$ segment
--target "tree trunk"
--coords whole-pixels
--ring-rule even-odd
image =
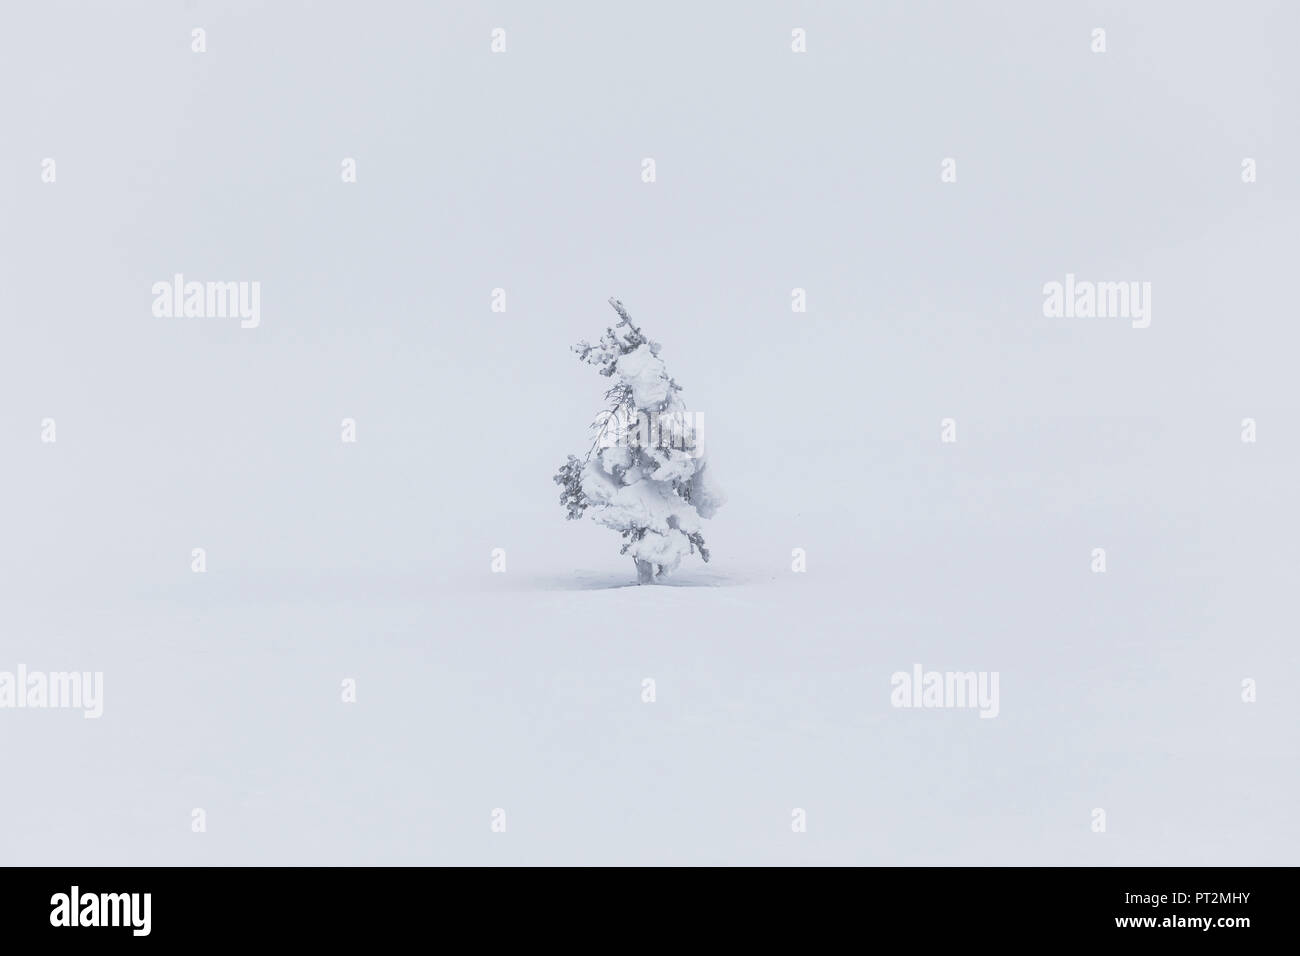
[[[655,564],[652,562],[644,561],[640,559],[634,559],[637,571],[637,582],[639,585],[644,584],[652,584],[655,580]]]

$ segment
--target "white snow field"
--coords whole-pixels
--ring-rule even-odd
[[[3,98],[0,399],[0,670],[103,672],[103,713],[0,706],[0,864],[1296,864],[1300,661],[1296,636],[1300,447],[1294,298],[1300,149],[1295,7],[1251,2],[1211,16],[1190,6],[890,4],[668,4],[632,15],[607,4],[500,4],[488,13],[423,4],[351,6],[78,9],[74,29],[42,3],[6,10],[0,45]],[[661,584],[639,587],[615,532],[565,517],[552,476],[568,454],[584,455],[605,383],[568,350],[613,322],[607,297],[620,297],[705,421],[710,466],[728,502],[703,528],[712,561],[690,556]],[[261,322],[152,316],[150,287],[178,273],[202,281],[260,281]],[[1150,321],[1045,317],[1042,287],[1066,277],[1152,283]],[[893,674],[923,670],[998,674],[997,710],[893,707]],[[202,18],[209,51],[192,54],[189,30]],[[490,29],[505,26],[510,52],[490,54]],[[1107,27],[1108,53],[1088,50],[1096,25]],[[808,30],[808,53],[790,52],[794,26]],[[57,182],[40,181],[41,157],[57,159]],[[1258,181],[1241,182],[1242,157],[1258,160]],[[940,182],[943,158],[957,158],[957,182]],[[339,180],[344,157],[357,159],[357,183]]]

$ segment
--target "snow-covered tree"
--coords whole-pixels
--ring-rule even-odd
[[[605,394],[611,405],[591,425],[596,435],[584,460],[571,455],[553,479],[564,488],[560,498],[571,520],[588,513],[595,521],[620,533],[625,541],[620,552],[633,557],[639,584],[651,583],[677,568],[682,558],[697,551],[706,563],[710,558],[701,530],[701,519],[712,517],[725,498],[711,479],[701,437],[702,419],[687,410],[679,395],[681,388],[666,372],[658,343],[649,340],[633,322],[620,300],[609,299],[620,320],[594,345],[583,341],[572,347],[582,361],[597,368],[600,374],[615,380]]]

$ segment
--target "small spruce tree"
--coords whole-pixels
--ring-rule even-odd
[[[563,488],[560,498],[570,520],[589,514],[596,522],[619,532],[624,541],[620,552],[633,556],[639,584],[653,583],[676,568],[684,556],[698,552],[706,563],[710,556],[701,531],[701,518],[711,518],[724,502],[724,495],[711,479],[700,435],[701,420],[687,410],[679,395],[682,387],[667,375],[658,343],[649,340],[633,322],[620,300],[609,299],[620,320],[593,345],[583,341],[572,347],[582,361],[597,368],[601,375],[615,380],[604,396],[611,403],[591,425],[596,437],[583,460],[571,455],[553,479]]]

